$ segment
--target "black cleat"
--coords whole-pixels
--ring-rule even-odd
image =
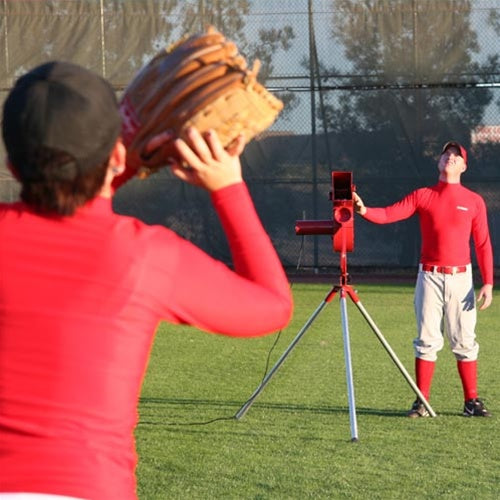
[[[407,413],[407,416],[410,418],[429,417],[429,413],[420,399],[416,399],[411,408]]]
[[[483,402],[478,398],[465,401],[463,412],[463,416],[468,417],[491,417],[492,415],[486,408]]]

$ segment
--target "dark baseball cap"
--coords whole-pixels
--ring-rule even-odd
[[[460,156],[464,159],[465,164],[467,164],[467,152],[465,148],[459,143],[455,141],[448,141],[443,147],[440,155],[444,154],[447,149],[451,147],[456,147],[459,152]]]
[[[4,104],[3,112],[2,133],[9,160],[22,179],[37,177],[40,166],[36,160],[43,151],[63,152],[71,158],[58,169],[58,177],[70,180],[95,168],[107,160],[120,133],[121,123],[117,100],[111,85],[100,76],[80,66],[71,63],[55,61],[46,63],[36,67],[18,79],[9,94]]]

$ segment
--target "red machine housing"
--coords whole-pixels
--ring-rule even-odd
[[[295,229],[296,235],[308,235],[331,234],[333,242],[333,251],[344,253],[353,251],[354,245],[354,211],[352,194],[354,190],[354,186],[352,182],[352,172],[334,172],[332,174],[332,189],[330,193],[330,199],[332,202],[332,220],[302,220],[296,221]]]
[[[353,191],[352,176],[352,172],[332,172],[332,190],[331,194],[333,205],[333,218],[334,222],[333,243],[334,251],[341,252],[347,251],[352,252],[354,245],[354,214],[352,193]]]

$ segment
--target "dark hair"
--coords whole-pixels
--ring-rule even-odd
[[[88,168],[84,171],[79,167],[77,161],[69,153],[48,148],[40,147],[33,158],[28,159],[28,165],[24,164],[22,168],[15,171],[23,187],[20,194],[22,200],[36,211],[45,214],[55,214],[63,216],[73,215],[78,207],[95,197],[102,187],[106,175],[108,160],[92,169]]]

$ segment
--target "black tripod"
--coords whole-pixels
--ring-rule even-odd
[[[341,314],[344,350],[348,396],[351,436],[351,441],[358,441],[357,423],[351,361],[348,318],[347,314],[346,297],[349,296],[363,316],[409,384],[417,396],[422,402],[432,417],[436,416],[434,411],[396,355],[362,304],[354,289],[348,284],[347,261],[346,254],[342,251],[341,258],[341,271],[340,284],[333,287],[300,330],[294,339],[249,399],[235,415],[235,419],[241,419],[247,412],[253,403],[271,379],[326,305],[331,302],[337,293],[339,294]]]

